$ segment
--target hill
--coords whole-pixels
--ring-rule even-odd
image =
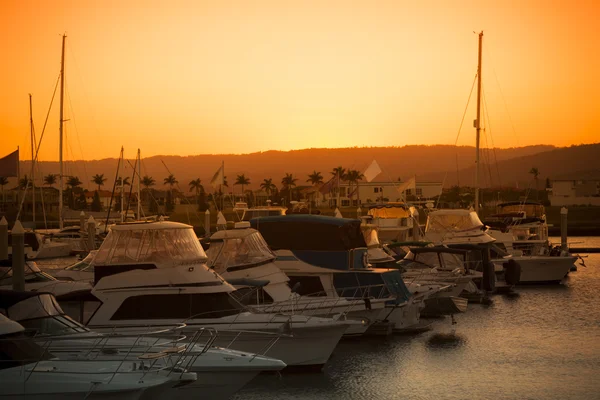
[[[142,159],[142,175],[152,176],[156,181],[156,188],[163,187],[163,180],[171,171],[180,183],[182,190],[187,190],[189,180],[199,178],[206,187],[212,176],[224,161],[225,174],[231,188],[237,174],[244,174],[251,179],[251,188],[257,188],[264,178],[272,178],[278,186],[285,173],[291,173],[298,178],[298,185],[305,184],[308,174],[314,170],[320,171],[326,180],[331,176],[329,172],[335,167],[341,165],[346,168],[363,170],[375,159],[384,171],[376,180],[396,180],[400,177],[405,179],[416,174],[418,180],[443,180],[446,176],[446,187],[456,183],[457,171],[460,183],[464,185],[472,185],[475,148],[468,146],[435,145],[429,146],[377,147],[370,148],[308,149],[289,151],[270,151],[238,155],[201,155],[184,157],[176,156],[156,156]],[[517,180],[529,180],[528,170],[536,165],[542,173],[541,179],[557,170],[564,174],[568,169],[579,170],[599,162],[589,155],[594,152],[600,155],[600,145],[581,146],[562,148],[544,145],[482,151],[482,160],[497,160],[503,184]],[[70,161],[65,163],[65,174],[77,176],[84,182],[84,187],[92,189],[91,177],[96,174],[104,174],[107,179],[106,188],[110,189],[115,176],[117,164],[116,158],[87,161]],[[57,162],[40,162],[42,174],[57,174],[59,169]],[[120,176],[132,176],[132,168],[126,161],[126,169]],[[25,161],[21,163],[21,171],[29,171],[30,163]]]

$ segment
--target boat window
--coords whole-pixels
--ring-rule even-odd
[[[175,265],[180,262],[206,260],[206,255],[193,230],[194,229],[147,229],[111,230],[102,244],[94,260],[94,265],[104,265],[130,263],[134,262],[153,263],[163,265],[168,264]]]
[[[469,251],[467,255],[467,264],[470,270],[471,269],[481,271],[482,269],[482,264],[483,260],[482,255],[480,251],[474,251],[476,250],[472,251]]]
[[[21,333],[17,333],[19,334],[3,336],[0,340],[0,369],[11,368],[37,362],[43,360],[47,360],[53,358],[54,356],[35,343],[32,339],[25,336]]]
[[[289,276],[288,284],[294,291],[300,295],[305,296],[316,296],[318,297],[327,295],[321,281],[320,277],[316,276]]]
[[[71,318],[76,321],[82,324],[87,324],[92,316],[101,305],[102,303],[98,300],[86,300],[82,301],[74,300],[68,300],[66,301],[61,301],[61,307],[66,314]]]
[[[462,255],[450,253],[445,253],[443,252],[439,254],[442,261],[442,264],[445,269],[453,270],[457,268],[462,269],[465,267]]]
[[[226,292],[218,292],[216,293],[174,294],[162,294],[133,296],[126,299],[111,318],[111,320],[154,320],[152,319],[183,320],[192,317],[199,319],[212,318],[219,318],[237,314],[243,311],[241,305],[237,302]]]
[[[365,272],[363,273],[342,273],[334,274],[333,281],[337,292],[340,297],[353,298],[364,298],[366,297],[381,298],[389,296],[389,292],[385,284],[381,273],[373,272]]]
[[[210,247],[207,251],[207,255],[209,259],[209,264],[218,274],[235,267],[253,265],[261,263],[275,259],[275,255],[271,251],[259,232],[255,232],[243,237],[226,238],[212,242]]]

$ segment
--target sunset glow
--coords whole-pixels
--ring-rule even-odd
[[[2,87],[0,94],[0,156],[21,146],[21,158],[29,158],[29,93],[33,93],[35,130],[39,139],[60,68],[61,33],[67,33],[66,70],[66,159],[97,159],[118,156],[122,144],[133,158],[136,148],[141,148],[144,156],[163,154],[243,153],[316,147],[397,146],[408,144],[454,144],[477,66],[477,31],[484,30],[483,77],[488,119],[488,146],[509,147],[543,143],[561,146],[600,141],[600,27],[600,1],[526,1],[520,2],[476,1],[383,1],[379,2],[259,1],[10,1],[2,2],[0,43],[4,56],[0,68]],[[58,98],[57,94],[40,153],[40,160],[58,159]],[[473,144],[474,96],[458,144]]]

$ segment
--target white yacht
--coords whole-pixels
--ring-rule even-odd
[[[354,299],[363,299],[369,312],[369,319],[378,322],[390,322],[396,332],[420,328],[419,312],[423,305],[424,293],[412,297],[397,270],[378,270],[369,268],[366,245],[360,226],[360,220],[338,218],[314,215],[299,215],[264,217],[252,220],[251,225],[260,232],[277,257],[274,263],[290,278],[289,285],[296,288],[295,292],[304,296],[327,296]]]
[[[367,309],[364,300],[355,300],[322,294],[322,296],[302,296],[290,289],[288,276],[278,268],[275,262],[276,256],[269,248],[261,234],[251,227],[217,232],[210,237],[210,246],[207,252],[210,267],[214,269],[221,277],[237,287],[236,296],[239,301],[262,312],[293,313],[330,317],[344,315],[348,318],[359,322],[349,327],[345,334],[346,336],[363,334],[374,321],[372,310]],[[247,286],[257,280],[258,284],[253,288],[240,289],[239,286]],[[372,303],[378,304],[380,309],[384,307],[385,301],[378,302],[375,298]]]
[[[219,333],[210,330],[198,331],[189,342],[185,336],[177,334],[183,326],[159,332],[149,332],[141,336],[103,335],[94,332],[67,316],[50,293],[0,291],[0,312],[22,325],[30,335],[35,335],[36,341],[62,360],[100,359],[133,361],[139,363],[146,363],[156,368],[161,368],[161,372],[175,381],[175,388],[167,393],[170,399],[188,399],[194,397],[204,397],[212,399],[227,399],[262,371],[277,371],[286,367],[282,361],[211,346]]]
[[[419,229],[418,223],[414,223],[413,214],[416,208],[407,206],[405,203],[397,202],[390,202],[383,204],[370,206],[368,212],[368,220],[378,228],[381,241],[385,243],[396,242],[403,242],[409,240],[412,236],[412,229]]]
[[[40,233],[32,231],[25,231],[24,233],[25,253],[26,257],[32,260],[39,259],[56,258],[69,256],[71,254],[72,248],[71,244],[69,243],[54,241],[47,237],[41,235]],[[9,231],[8,242],[9,247],[8,252],[12,255],[12,235]]]
[[[118,361],[90,360],[61,360],[37,344],[33,339],[23,334],[24,328],[0,313],[0,352],[3,356],[0,360],[0,399],[29,399],[34,400],[61,399],[101,399],[136,400],[145,395],[149,398],[155,398],[173,386],[173,379],[151,370],[138,369],[139,363]]]
[[[57,298],[66,312],[76,319],[81,319],[91,329],[101,331],[135,331],[146,326],[170,326],[183,322],[187,324],[185,332],[206,328],[218,329],[219,335],[216,344],[237,350],[266,355],[283,361],[290,367],[321,367],[328,359],[347,328],[356,322],[298,315],[286,315],[249,312],[235,297],[235,289],[205,265],[207,258],[191,226],[173,222],[160,221],[114,225],[94,258],[95,285],[91,292]]]
[[[497,213],[488,217],[484,222],[490,227],[486,232],[496,240],[496,245],[510,255],[522,268],[520,283],[545,283],[560,282],[569,272],[577,258],[557,247],[552,247],[549,240],[544,205],[534,202],[509,202],[498,205]]]

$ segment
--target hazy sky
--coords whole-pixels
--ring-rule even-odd
[[[254,1],[171,1],[3,0],[0,6],[0,80],[0,157],[20,145],[23,158],[29,157],[29,125],[28,92],[33,94],[35,127],[39,139],[59,72],[61,34],[66,31],[66,159],[117,157],[122,144],[131,159],[139,146],[143,156],[162,154],[244,153],[276,149],[454,143],[476,70],[477,58],[477,35],[472,32],[484,30],[483,84],[489,117],[487,141],[501,148],[542,143],[559,145],[600,142],[600,1],[505,0],[373,1]],[[58,93],[40,150],[40,160],[58,159]],[[458,144],[474,144],[475,93]]]

